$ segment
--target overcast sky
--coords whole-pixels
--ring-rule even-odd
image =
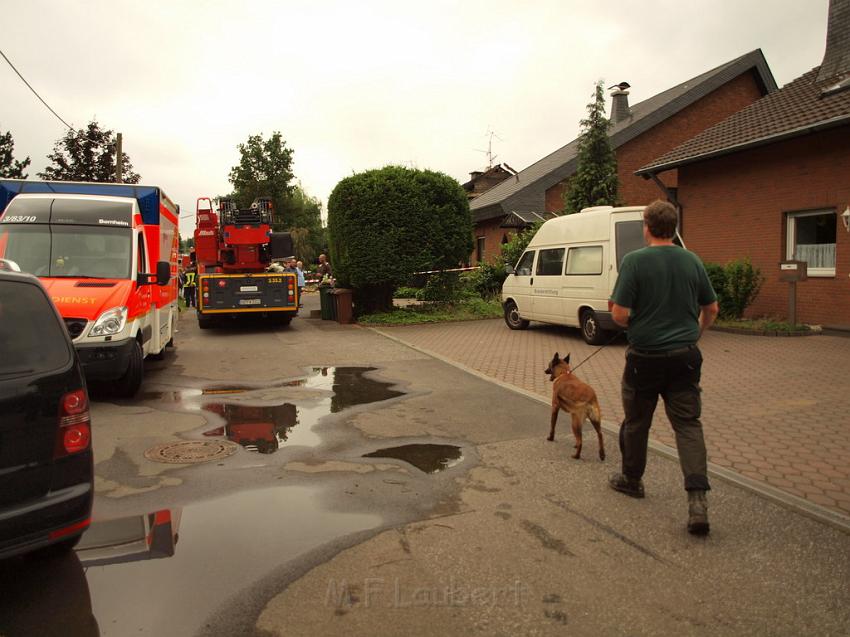
[[[487,167],[488,130],[496,160],[520,170],[575,138],[596,80],[630,82],[632,104],[760,47],[780,87],[821,63],[825,43],[828,0],[749,0],[535,1],[499,0],[451,2],[276,0],[149,0],[143,1],[0,0],[4,26],[0,47],[44,99],[72,126],[82,127],[94,117],[105,128],[123,132],[125,149],[144,184],[160,185],[183,209],[182,232],[191,234],[196,197],[229,193],[228,170],[238,162],[237,145],[252,134],[280,131],[294,153],[294,172],[309,194],[325,202],[336,183],[349,174],[393,163],[442,171],[463,182],[471,171]],[[13,132],[16,158],[31,157],[30,178],[45,167],[54,143],[66,130],[0,58],[0,130]]]

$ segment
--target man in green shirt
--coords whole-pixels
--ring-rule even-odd
[[[702,356],[696,344],[703,331],[712,324],[718,313],[717,298],[699,257],[673,243],[678,221],[677,210],[669,203],[658,200],[647,206],[644,212],[644,237],[647,247],[628,254],[624,257],[612,296],[612,315],[615,322],[627,328],[629,345],[622,382],[622,397],[625,415],[620,431],[620,447],[622,455],[622,473],[613,474],[609,481],[611,488],[637,498],[645,496],[641,477],[645,472],[649,431],[659,395],[664,399],[666,413],[673,427],[689,505],[688,532],[702,536],[709,532],[706,493],[709,489],[706,452],[700,418],[701,410],[700,380]]]

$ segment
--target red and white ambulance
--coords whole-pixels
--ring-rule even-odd
[[[125,184],[0,180],[0,256],[8,267],[38,275],[62,315],[89,380],[109,381],[118,396],[134,396],[143,381],[143,358],[161,355],[166,347],[172,344],[178,313],[177,265],[179,240],[178,233],[179,208],[157,187]]]

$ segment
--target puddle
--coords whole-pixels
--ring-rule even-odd
[[[203,388],[145,392],[140,395],[141,400],[174,403],[191,410],[198,409],[214,414],[223,424],[203,432],[203,436],[225,438],[239,444],[248,451],[265,454],[274,453],[286,443],[301,446],[317,446],[322,440],[311,430],[322,417],[354,406],[378,402],[404,395],[404,392],[392,389],[393,383],[373,379],[364,375],[377,369],[373,367],[313,367],[309,375],[303,378],[268,384],[248,385],[215,385]],[[302,405],[282,401],[276,404],[273,399],[260,398],[259,393],[286,387],[299,387],[329,391],[331,395],[308,400]],[[250,392],[257,392],[259,398],[255,401],[251,400]],[[236,400],[228,401],[228,396],[239,396]]]
[[[439,472],[459,464],[463,459],[461,448],[454,445],[428,444],[410,444],[401,446],[385,448],[363,455],[362,457],[379,458],[389,458],[402,460],[429,474]]]
[[[95,522],[80,541],[79,550],[53,560],[29,560],[17,557],[0,563],[0,583],[4,592],[0,599],[0,633],[12,635],[193,635],[204,626],[204,622],[231,599],[234,593],[247,588],[293,558],[340,537],[379,526],[384,518],[375,514],[331,512],[322,505],[321,488],[286,486],[245,492],[169,510]]]

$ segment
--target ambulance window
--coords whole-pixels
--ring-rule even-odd
[[[147,267],[144,234],[139,232],[138,251],[138,257],[137,272],[142,273],[148,272]]]
[[[602,246],[584,246],[582,247],[570,248],[567,261],[566,275],[600,275],[602,272],[603,251]]]
[[[535,253],[534,251],[528,251],[523,254],[515,269],[515,274],[518,276],[530,276],[532,272],[532,267],[534,259]]]
[[[643,220],[634,220],[615,223],[615,235],[616,247],[617,269],[619,270],[623,259],[625,255],[631,252],[645,247],[643,232]]]
[[[561,248],[555,249],[546,249],[540,251],[536,270],[536,275],[561,275],[563,271],[563,265],[565,249]]]

